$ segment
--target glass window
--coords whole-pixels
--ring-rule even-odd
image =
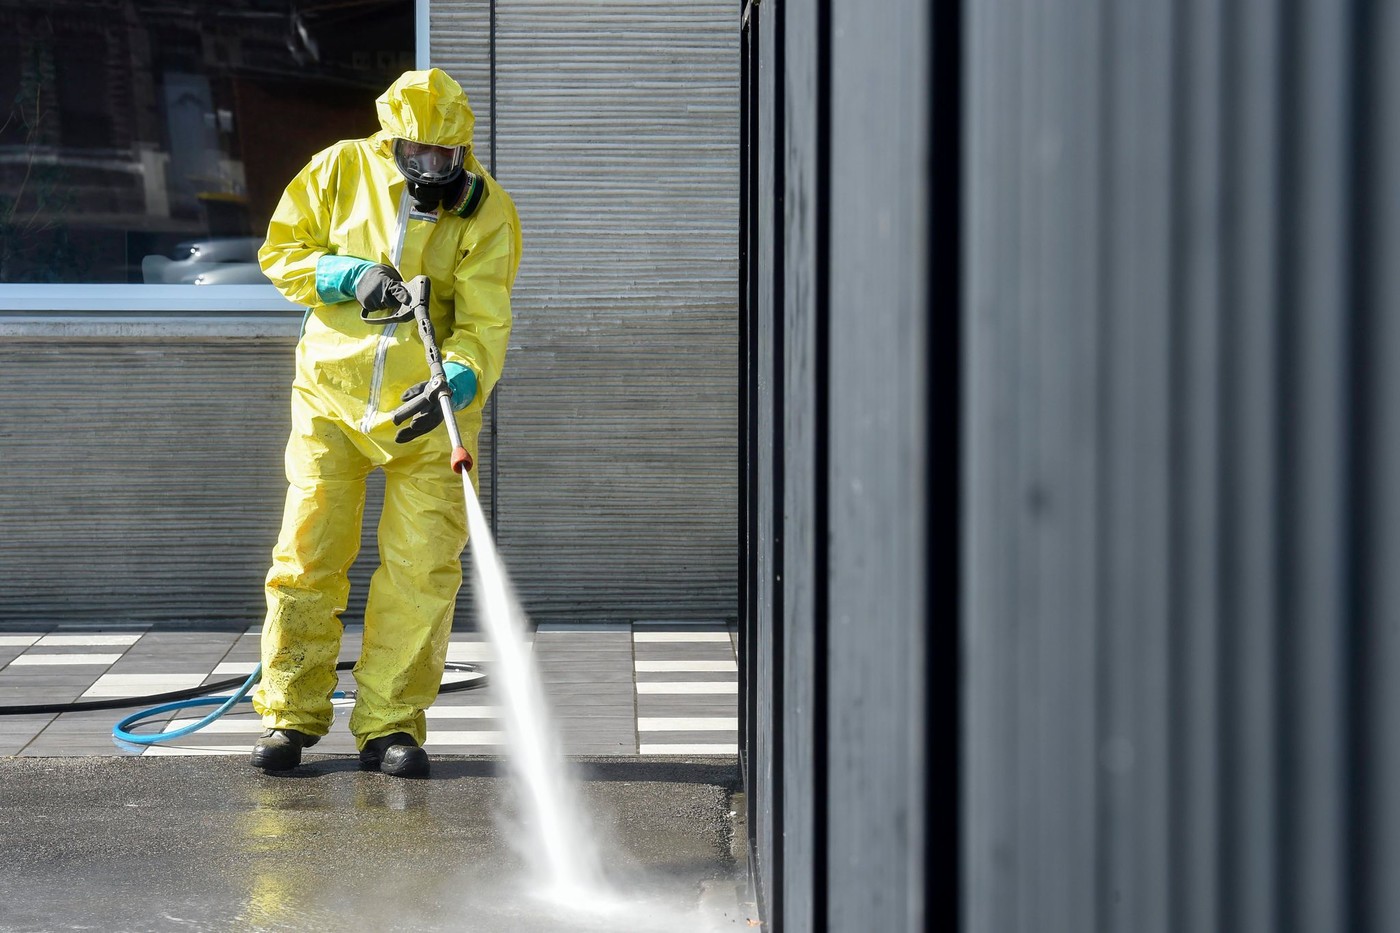
[[[294,3],[271,0],[41,0],[33,2],[0,1],[0,283],[266,285],[254,258],[282,189],[313,153],[340,139],[368,136],[378,129],[373,101],[396,76],[414,66],[414,0],[332,0]]]

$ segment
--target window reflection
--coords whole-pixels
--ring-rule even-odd
[[[413,0],[329,0],[317,3],[227,0],[218,4],[151,0],[0,0],[0,283],[263,284],[254,256],[283,187],[313,153],[339,139],[367,136],[378,128],[372,101],[396,76],[414,66]]]

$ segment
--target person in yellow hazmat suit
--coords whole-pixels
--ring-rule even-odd
[[[448,464],[451,448],[438,405],[422,397],[429,373],[417,327],[365,324],[360,312],[396,308],[409,297],[403,282],[423,273],[430,279],[430,303],[460,432],[474,461],[483,405],[502,373],[511,326],[510,295],[522,251],[519,221],[512,200],[472,155],[473,114],[463,89],[441,69],[402,74],[376,101],[381,130],[368,138],[338,142],[314,156],[285,189],[259,254],[260,267],[287,299],[308,308],[297,350],[291,402],[292,427],[284,461],[289,487],[281,530],[266,583],[267,610],[261,645],[263,674],[253,702],[266,728],[252,751],[252,764],[267,771],[293,768],[331,725],[341,624],[349,593],[348,572],[358,552],[367,476],[376,466],[385,472],[385,493],[378,535],[380,563],[371,580],[365,613],[363,647],[354,671],[358,689],[349,725],[360,749],[361,766],[400,776],[426,776],[425,712],[440,688],[467,535],[461,481]],[[395,410],[418,399],[417,415],[402,427],[393,422]]]

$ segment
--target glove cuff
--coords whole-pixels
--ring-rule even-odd
[[[471,404],[477,393],[477,378],[475,372],[465,365],[452,361],[446,361],[443,365],[444,373],[452,390],[452,406],[454,411],[460,410]]]
[[[371,261],[350,256],[340,256],[327,253],[321,256],[317,261],[315,272],[315,280],[317,296],[326,305],[355,299],[358,281],[365,271],[376,264]]]

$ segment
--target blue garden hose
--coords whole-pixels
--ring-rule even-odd
[[[116,739],[140,745],[151,745],[184,737],[203,728],[222,716],[235,705],[244,700],[261,676],[262,668],[260,662],[247,679],[232,696],[224,697],[219,696],[196,698],[161,704],[138,712],[123,719],[113,726],[112,733]],[[136,733],[129,731],[137,723],[176,710],[218,704],[217,708],[198,721],[175,730],[152,733]],[[341,698],[345,697],[344,691],[336,691],[331,698]]]
[[[167,703],[142,710],[119,721],[112,729],[113,738],[136,744],[151,745],[163,741],[184,737],[206,726],[224,714],[231,708],[246,697],[261,676],[262,664],[258,664],[246,680],[233,695],[226,697],[206,697]],[[136,724],[164,713],[182,709],[221,703],[218,708],[197,722],[173,731],[140,734],[127,731]]]
[[[226,713],[239,702],[248,702],[247,695],[260,678],[262,667],[259,663],[232,696],[207,696],[209,692],[231,689],[240,683],[236,678],[193,688],[144,696],[107,698],[84,701],[11,705],[0,706],[0,717],[24,715],[47,715],[133,708],[154,701],[161,703],[126,717],[113,727],[112,734],[117,740],[138,745],[150,745],[183,737],[205,727]],[[199,721],[176,730],[153,733],[136,733],[129,731],[135,724],[162,714],[182,709],[215,705],[219,707]],[[473,663],[448,661],[444,665],[444,673],[475,674],[475,678],[441,684],[439,694],[483,688],[488,684],[488,677]],[[354,661],[340,661],[335,667],[337,672],[353,670]],[[352,694],[336,691],[331,698],[345,698]]]
[[[139,745],[151,745],[184,737],[205,727],[228,712],[232,707],[241,702],[249,702],[247,695],[260,678],[263,666],[259,663],[247,679],[231,696],[209,696],[181,699],[148,708],[126,717],[113,726],[112,733],[115,739]],[[134,733],[129,730],[138,723],[176,710],[215,705],[219,707],[198,721],[175,730],[152,733]],[[484,687],[487,679],[474,664],[447,661],[443,670],[461,673],[475,673],[479,675],[475,680],[443,685],[439,692],[446,692]],[[350,670],[354,662],[345,661],[337,664],[337,670]],[[348,694],[342,691],[332,693],[332,699],[345,698]],[[216,689],[226,688],[232,682],[224,682],[211,688]],[[0,707],[0,714],[9,711]]]

